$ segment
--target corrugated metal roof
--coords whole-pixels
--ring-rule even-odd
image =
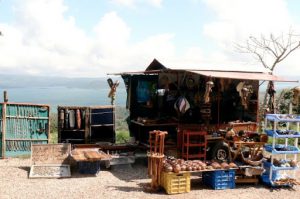
[[[223,71],[217,70],[219,71],[213,70],[196,70],[186,69],[176,70],[169,69],[165,70],[160,70],[144,71],[130,72],[126,72],[115,74],[113,75],[127,75],[148,74],[157,74],[163,72],[190,72],[209,77],[222,78],[232,79],[251,80],[271,81],[284,82],[299,82],[296,80],[289,80],[282,77],[277,76],[266,73],[260,72],[255,72],[235,71]]]
[[[221,78],[237,79],[252,80],[265,80],[270,81],[289,82],[297,82],[299,81],[292,80],[288,80],[284,78],[266,73],[258,72],[254,72],[234,71],[224,71],[196,70],[187,70],[187,71],[201,75],[210,77]]]
[[[282,77],[277,76],[262,72],[243,71],[239,71],[217,70],[203,70],[191,69],[181,68],[183,69],[178,68],[174,69],[168,68],[163,65],[158,61],[155,58],[150,64],[145,71],[128,72],[116,73],[112,75],[128,75],[149,74],[157,74],[163,72],[169,72],[167,73],[173,72],[177,73],[178,72],[189,72],[194,73],[205,76],[219,78],[237,79],[246,80],[263,80],[268,81],[289,82],[299,82],[296,80],[288,80]]]

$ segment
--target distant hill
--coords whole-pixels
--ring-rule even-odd
[[[76,78],[60,77],[42,76],[20,75],[14,75],[0,74],[0,88],[4,89],[15,88],[39,88],[60,87],[73,88],[94,89],[98,89],[109,88],[107,81],[107,77],[91,78],[85,77],[87,78]],[[279,82],[275,84],[276,89],[280,89],[294,87],[299,85],[299,83],[293,83],[289,82],[287,83]],[[121,83],[119,88],[124,88],[123,80],[120,76],[112,77],[114,81],[118,79]],[[294,80],[300,80],[300,76],[290,76],[284,78]],[[260,89],[265,90],[267,83],[263,83]]]
[[[89,78],[76,78],[54,77],[24,75],[12,75],[0,74],[0,96],[5,89],[8,93],[9,102],[35,103],[36,104],[49,104],[55,113],[57,105],[73,105],[80,106],[103,105],[110,105],[110,98],[107,96],[110,89],[106,79],[109,77]],[[121,83],[117,91],[116,100],[116,104],[120,106],[125,106],[126,100],[126,93],[123,81],[119,76],[111,77],[114,81],[118,79]]]
[[[41,76],[19,75],[10,75],[0,74],[0,94],[1,96],[4,89],[8,92],[8,97],[10,102],[15,102],[45,104],[49,104],[53,112],[56,112],[57,106],[63,105],[91,106],[96,105],[110,105],[110,98],[107,97],[110,89],[107,82],[108,77],[90,78],[76,78],[54,77]],[[118,79],[121,83],[116,94],[116,105],[125,107],[126,103],[127,95],[123,81],[120,76],[112,76],[114,81]],[[299,83],[279,83],[275,83],[275,88],[279,94],[282,88],[291,88],[299,85]],[[262,98],[266,89],[267,81],[260,86],[260,97]],[[296,77],[288,78],[286,79],[296,80],[300,79]]]
[[[11,88],[31,88],[56,87],[79,88],[90,89],[109,88],[106,77],[94,78],[77,78],[55,77],[41,76],[19,75],[12,75],[0,74],[0,88],[10,89]],[[119,76],[115,76],[114,80],[118,79],[119,81],[123,82]]]

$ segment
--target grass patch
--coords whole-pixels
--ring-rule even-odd
[[[119,143],[123,143],[128,142],[130,137],[129,132],[128,130],[117,130],[116,133],[116,142]],[[52,144],[57,144],[58,142],[58,133],[57,128],[54,132],[54,130],[51,130],[50,134],[50,138],[49,143]]]
[[[276,138],[276,144],[285,144],[285,138]],[[294,146],[295,139],[293,138],[288,138],[288,145],[290,145]],[[273,138],[271,137],[269,137],[268,142],[268,144],[272,144],[273,140]],[[299,144],[299,139],[298,141],[298,146]]]
[[[50,138],[49,143],[52,144],[57,144],[58,142],[58,132],[56,131],[52,131],[50,134]]]
[[[54,144],[58,143],[58,135],[57,120],[57,114],[55,113],[51,113],[50,116],[50,136],[49,134],[50,138],[49,142],[50,144]]]
[[[116,143],[125,143],[129,141],[130,135],[129,136],[129,131],[123,130],[118,130],[120,131],[116,131]]]
[[[24,154],[26,155],[22,155],[14,156],[14,158],[24,159],[28,159],[31,158],[31,154]]]

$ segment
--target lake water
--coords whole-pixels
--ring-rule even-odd
[[[8,98],[10,102],[20,102],[40,104],[49,104],[51,107],[51,111],[56,111],[58,105],[65,106],[83,106],[106,105],[110,105],[110,98],[108,98],[108,94],[110,89],[86,89],[78,88],[56,87],[45,87],[41,88],[16,88],[2,89],[2,94],[5,89],[8,93]],[[118,89],[116,96],[116,105],[121,106],[126,106],[126,89]]]
[[[62,86],[63,87],[41,87],[19,88],[7,88],[9,89],[1,88],[2,92],[7,89],[8,94],[8,98],[10,102],[20,102],[40,104],[49,104],[51,107],[51,111],[56,111],[58,105],[65,106],[87,106],[106,105],[110,105],[110,100],[107,96],[109,92],[109,88],[101,88],[97,89],[91,88],[70,88]],[[116,105],[125,107],[126,103],[126,91],[124,87],[120,87],[117,91],[116,98]],[[279,91],[284,88],[290,88],[298,85],[294,83],[276,83],[275,87]],[[260,87],[260,91],[264,92],[266,88],[266,83]]]

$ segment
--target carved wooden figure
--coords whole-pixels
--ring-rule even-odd
[[[208,81],[207,83],[206,81],[206,87],[204,97],[204,103],[206,104],[210,102],[210,94],[212,91],[212,87],[213,89],[214,83],[212,81]]]
[[[117,80],[114,84],[111,78],[110,77],[107,81],[111,89],[108,95],[109,98],[111,98],[111,105],[114,105],[115,98],[116,92],[117,87],[119,86],[119,81]]]

